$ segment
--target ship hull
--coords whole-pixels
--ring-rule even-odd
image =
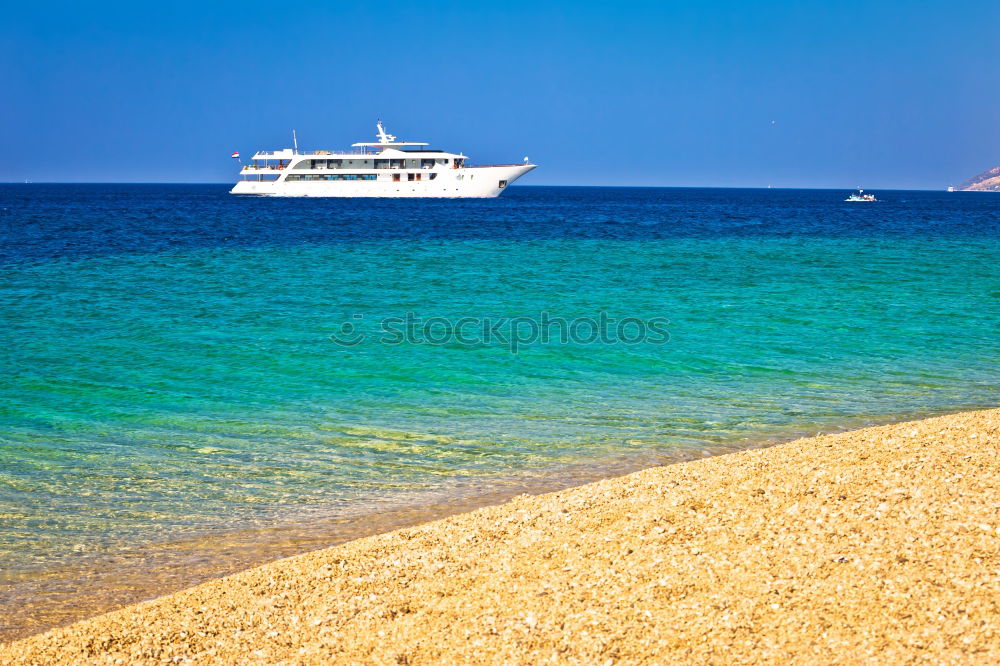
[[[492,198],[498,196],[517,179],[533,169],[535,164],[506,166],[468,167],[457,169],[435,169],[420,172],[421,180],[408,180],[408,172],[399,172],[400,180],[394,182],[392,170],[381,170],[374,180],[304,180],[288,181],[283,178],[273,181],[241,180],[232,188],[231,193],[264,196],[297,197],[384,198]],[[357,174],[372,174],[372,171],[358,171]]]

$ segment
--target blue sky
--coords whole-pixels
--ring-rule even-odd
[[[335,148],[374,138],[374,121],[381,116],[394,135],[469,154],[474,163],[517,162],[527,155],[541,167],[521,181],[525,184],[918,188],[940,189],[1000,163],[1000,1],[968,2],[599,2],[328,2],[245,2],[16,3],[6,6],[0,30],[0,181],[231,182],[237,178],[230,152],[287,147],[294,127],[304,148]]]

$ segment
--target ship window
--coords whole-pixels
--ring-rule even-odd
[[[393,175],[392,173],[392,178],[393,182],[399,182],[400,180],[400,174],[398,173],[394,173]]]
[[[367,181],[376,180],[376,174],[290,174],[284,179],[287,181],[326,181],[355,180],[363,180]]]
[[[407,180],[410,181],[414,181],[415,179],[415,174],[413,173],[408,173],[407,176],[408,177]]]
[[[435,163],[435,159],[420,159],[421,168],[429,168],[433,167]]]
[[[296,162],[293,169],[300,170],[331,169],[343,168],[342,167],[343,160],[339,159],[307,159]]]
[[[506,187],[507,183],[507,181],[505,180],[500,180],[499,183],[499,188],[503,188]]]
[[[432,180],[434,180],[437,176],[439,174],[435,173],[430,173],[429,175],[429,179]]]

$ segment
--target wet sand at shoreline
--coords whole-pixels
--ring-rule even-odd
[[[546,495],[518,497],[507,503],[289,558],[0,647],[1,663],[437,663],[573,663],[817,661],[900,663],[929,660],[990,663],[1000,660],[1000,414],[996,408],[798,440],[781,445],[655,468]]]

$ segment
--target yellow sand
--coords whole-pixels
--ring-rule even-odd
[[[0,663],[358,663],[401,664],[474,663],[860,663],[1000,663],[1000,410],[989,410],[800,440],[775,447],[657,468],[556,493],[530,497],[280,561],[0,647]]]

